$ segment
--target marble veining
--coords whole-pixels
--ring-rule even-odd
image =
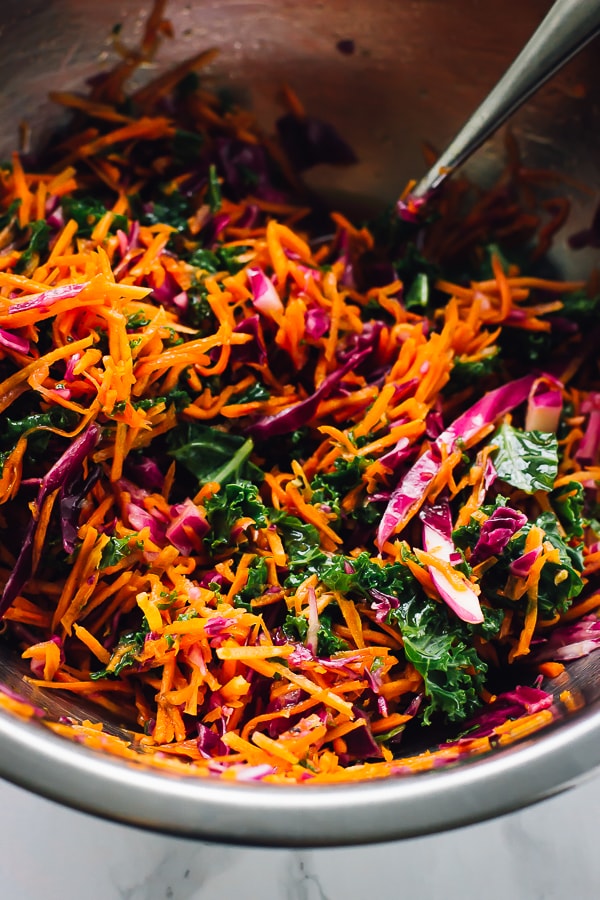
[[[104,821],[65,808],[0,781],[0,813],[3,825],[0,846],[0,900],[131,900],[308,900],[455,900],[597,900],[600,895],[600,772],[570,791],[525,810],[500,819],[438,835],[372,846],[303,851],[230,847],[159,835]]]
[[[332,896],[325,893],[314,865],[313,854],[297,852],[290,854],[281,895],[286,900],[332,900]]]

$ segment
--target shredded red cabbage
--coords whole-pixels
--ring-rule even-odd
[[[439,471],[441,463],[441,447],[453,450],[458,438],[466,442],[475,437],[483,426],[491,423],[520,404],[528,397],[530,388],[535,379],[535,375],[528,375],[507,384],[488,393],[451,424],[437,439],[430,450],[424,453],[404,477],[392,494],[379,526],[377,534],[377,545],[380,550],[408,513],[420,505],[424,496],[424,488]]]
[[[501,506],[494,510],[482,525],[479,538],[470,557],[470,564],[476,565],[491,557],[502,553],[510,540],[527,522],[526,515],[509,507]]]
[[[252,437],[257,441],[263,441],[275,436],[292,432],[308,422],[315,413],[319,403],[329,395],[347,373],[356,369],[368,358],[371,352],[371,347],[351,353],[343,364],[323,380],[320,386],[314,391],[312,395],[272,416],[264,418],[252,424],[248,430]]]
[[[84,461],[96,445],[100,436],[100,427],[92,422],[78,437],[50,469],[41,481],[35,503],[38,513],[49,494],[60,488],[80,471]],[[38,515],[31,518],[22,546],[12,571],[6,583],[0,602],[0,616],[8,609],[29,579],[35,574],[32,569],[33,559],[33,548],[38,522]]]

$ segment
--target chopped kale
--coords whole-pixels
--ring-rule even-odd
[[[184,423],[169,433],[167,441],[168,453],[197,478],[200,483],[215,481],[224,484],[242,479],[251,480],[261,484],[263,478],[261,470],[250,461],[254,446],[252,439],[230,434],[199,423]]]
[[[499,478],[514,487],[531,494],[538,490],[548,492],[552,490],[558,469],[558,446],[556,436],[535,431],[523,431],[504,423],[491,438],[491,442],[497,449],[491,454]]]
[[[24,250],[15,267],[15,271],[19,273],[26,272],[32,264],[36,266],[38,262],[48,251],[50,229],[45,220],[39,220],[34,222],[29,226],[28,233],[28,241],[26,249]]]
[[[73,219],[78,223],[77,237],[89,237],[96,225],[107,212],[107,208],[99,199],[87,196],[83,197],[67,196],[63,201],[63,207],[66,217]],[[128,232],[128,219],[122,215],[116,215],[112,221],[110,231],[115,234],[117,230]]]
[[[211,527],[209,535],[205,538],[205,542],[212,552],[218,552],[236,542],[234,537],[232,541],[232,531],[237,521],[242,518],[251,518],[257,527],[267,527],[267,510],[260,498],[256,486],[250,482],[242,481],[241,482],[224,484],[219,492],[206,501],[205,506],[207,517]]]
[[[108,677],[117,677],[124,671],[133,667],[138,663],[138,657],[142,650],[146,639],[149,633],[148,623],[143,619],[139,631],[133,631],[122,634],[105,669],[90,674],[91,680],[97,680]]]

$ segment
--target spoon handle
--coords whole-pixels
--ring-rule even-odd
[[[521,52],[480,106],[463,127],[442,155],[411,192],[412,198],[425,198],[442,183],[445,178],[471,155],[496,129],[546,81],[588,42],[600,32],[600,0],[557,0]]]

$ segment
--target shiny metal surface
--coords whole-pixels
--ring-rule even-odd
[[[311,181],[350,213],[394,202],[407,180],[425,171],[421,147],[425,141],[437,148],[445,146],[470,112],[481,102],[548,10],[548,0],[509,0],[497,5],[478,0],[335,0],[307,3],[296,0],[208,0],[174,3],[168,9],[177,39],[164,41],[156,65],[163,68],[203,47],[218,46],[222,52],[205,76],[212,85],[227,85],[252,106],[267,130],[281,110],[278,97],[282,82],[291,84],[311,112],[333,122],[354,147],[360,161],[352,169],[315,171]],[[115,760],[56,737],[39,723],[0,715],[0,775],[35,791],[96,814],[151,828],[207,839],[254,844],[309,846],[371,842],[432,832],[506,812],[564,789],[600,764],[600,652],[576,663],[572,671],[585,706],[579,712],[568,713],[543,732],[454,768],[376,783],[318,788],[284,788],[168,776]],[[140,35],[146,3],[134,0],[4,0],[0,6],[0,153],[5,156],[17,143],[18,123],[26,119],[32,126],[34,144],[45,139],[62,116],[45,101],[48,90],[75,89],[113,57],[110,29],[120,22],[125,43]],[[593,252],[569,252],[567,235],[589,225],[600,185],[600,53],[592,44],[574,59],[510,121],[526,165],[553,169],[569,179],[551,187],[571,196],[573,210],[555,245],[554,260],[566,275],[586,273],[597,259]],[[503,135],[498,135],[471,160],[471,174],[485,185],[503,165]],[[44,696],[38,691],[32,699],[51,716],[89,714],[70,697]],[[5,647],[0,647],[0,681],[19,687],[19,667]],[[347,56],[336,49],[340,40],[354,40],[354,52]]]
[[[469,119],[436,163],[411,191],[413,198],[423,198],[442,184],[446,177],[462,164],[526,101],[555,73],[590,41],[594,39],[600,30],[600,0],[557,0],[518,56],[480,106]]]
[[[571,690],[580,693],[587,706],[575,715],[565,716],[537,735],[458,766],[417,775],[361,784],[298,788],[214,781],[170,775],[125,763],[57,737],[37,721],[24,722],[0,712],[0,775],[43,796],[103,817],[159,831],[215,841],[259,846],[318,847],[371,843],[434,833],[507,813],[566,790],[600,765],[600,652],[572,665]],[[15,660],[0,660],[0,679],[45,708],[53,719],[64,713],[85,718],[91,710],[55,695],[44,697],[41,691],[23,687]],[[553,687],[557,698],[565,683],[558,679]],[[108,731],[126,736],[126,730],[111,726]]]

